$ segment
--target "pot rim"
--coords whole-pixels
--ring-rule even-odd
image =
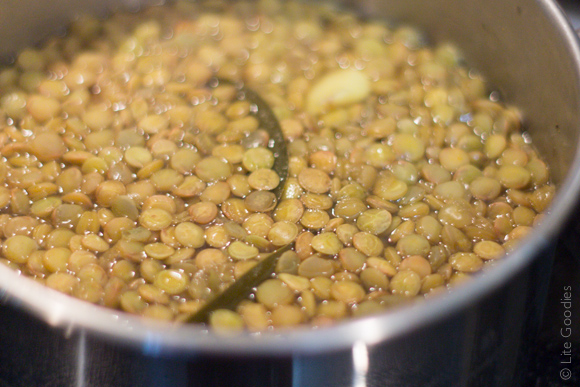
[[[415,302],[385,313],[354,319],[348,319],[330,327],[316,329],[301,327],[272,332],[252,333],[218,333],[196,325],[173,325],[155,321],[94,305],[63,294],[38,283],[31,279],[17,275],[7,267],[0,265],[0,302],[8,302],[33,314],[51,326],[61,328],[68,332],[83,331],[131,347],[135,347],[150,355],[196,353],[223,354],[255,354],[288,355],[294,353],[312,353],[325,352],[352,347],[356,343],[371,345],[406,334],[451,315],[468,305],[484,297],[516,275],[532,262],[545,247],[553,241],[576,203],[580,185],[580,149],[579,145],[571,168],[542,223],[534,228],[534,232],[524,240],[509,258],[484,273],[457,287],[452,292],[434,297],[425,302]],[[580,84],[580,49],[578,37],[557,4],[550,0],[538,0],[539,6],[546,16],[553,21],[575,65],[575,80]]]

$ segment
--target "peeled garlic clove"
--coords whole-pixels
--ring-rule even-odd
[[[369,95],[371,90],[370,81],[367,75],[360,71],[352,69],[340,69],[329,73],[312,86],[307,96],[307,111],[312,114],[319,114],[334,107],[344,106],[362,101]]]

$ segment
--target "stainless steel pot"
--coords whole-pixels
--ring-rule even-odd
[[[334,327],[317,330],[304,328],[260,335],[243,334],[230,336],[217,335],[194,326],[171,327],[93,306],[45,288],[26,278],[19,277],[5,267],[0,267],[0,384],[28,386],[140,386],[230,385],[249,386],[271,385],[291,386],[520,386],[529,348],[523,345],[537,330],[545,298],[551,264],[551,244],[575,203],[580,187],[579,133],[580,121],[580,50],[576,36],[556,4],[549,0],[436,0],[352,0],[344,3],[364,14],[414,24],[427,31],[434,40],[452,40],[459,45],[470,63],[483,72],[499,90],[506,101],[519,107],[524,113],[526,126],[538,148],[549,162],[559,193],[544,221],[509,259],[451,294],[420,305],[409,306],[391,313],[345,322]],[[58,33],[74,15],[84,11],[103,14],[118,4],[135,8],[148,1],[3,0],[0,4],[0,56],[4,56],[51,33]]]

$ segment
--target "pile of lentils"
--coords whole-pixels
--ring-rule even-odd
[[[177,3],[133,13],[118,13],[105,20],[84,17],[73,23],[67,36],[50,38],[40,47],[23,49],[12,64],[0,69],[0,221],[1,263],[49,287],[91,303],[155,319],[182,322],[255,265],[264,254],[291,243],[293,248],[279,259],[274,276],[260,285],[235,311],[219,310],[210,315],[210,328],[259,331],[306,324],[324,326],[346,318],[379,312],[405,301],[423,299],[446,290],[503,259],[536,224],[554,195],[547,167],[530,144],[517,111],[502,104],[477,72],[465,66],[457,50],[448,43],[428,48],[420,32],[407,26],[391,27],[382,21],[366,20],[329,6],[269,0],[249,3]],[[241,97],[232,83],[211,84],[217,78],[243,83],[265,99],[279,120],[289,152],[289,173],[279,201],[272,192],[282,180],[273,167],[276,155],[268,135],[254,114],[255,106]]]

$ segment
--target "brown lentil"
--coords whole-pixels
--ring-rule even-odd
[[[306,190],[313,193],[320,194],[324,194],[330,190],[330,178],[327,173],[319,169],[311,168],[307,168],[302,170],[298,176],[298,180],[301,186]]]

